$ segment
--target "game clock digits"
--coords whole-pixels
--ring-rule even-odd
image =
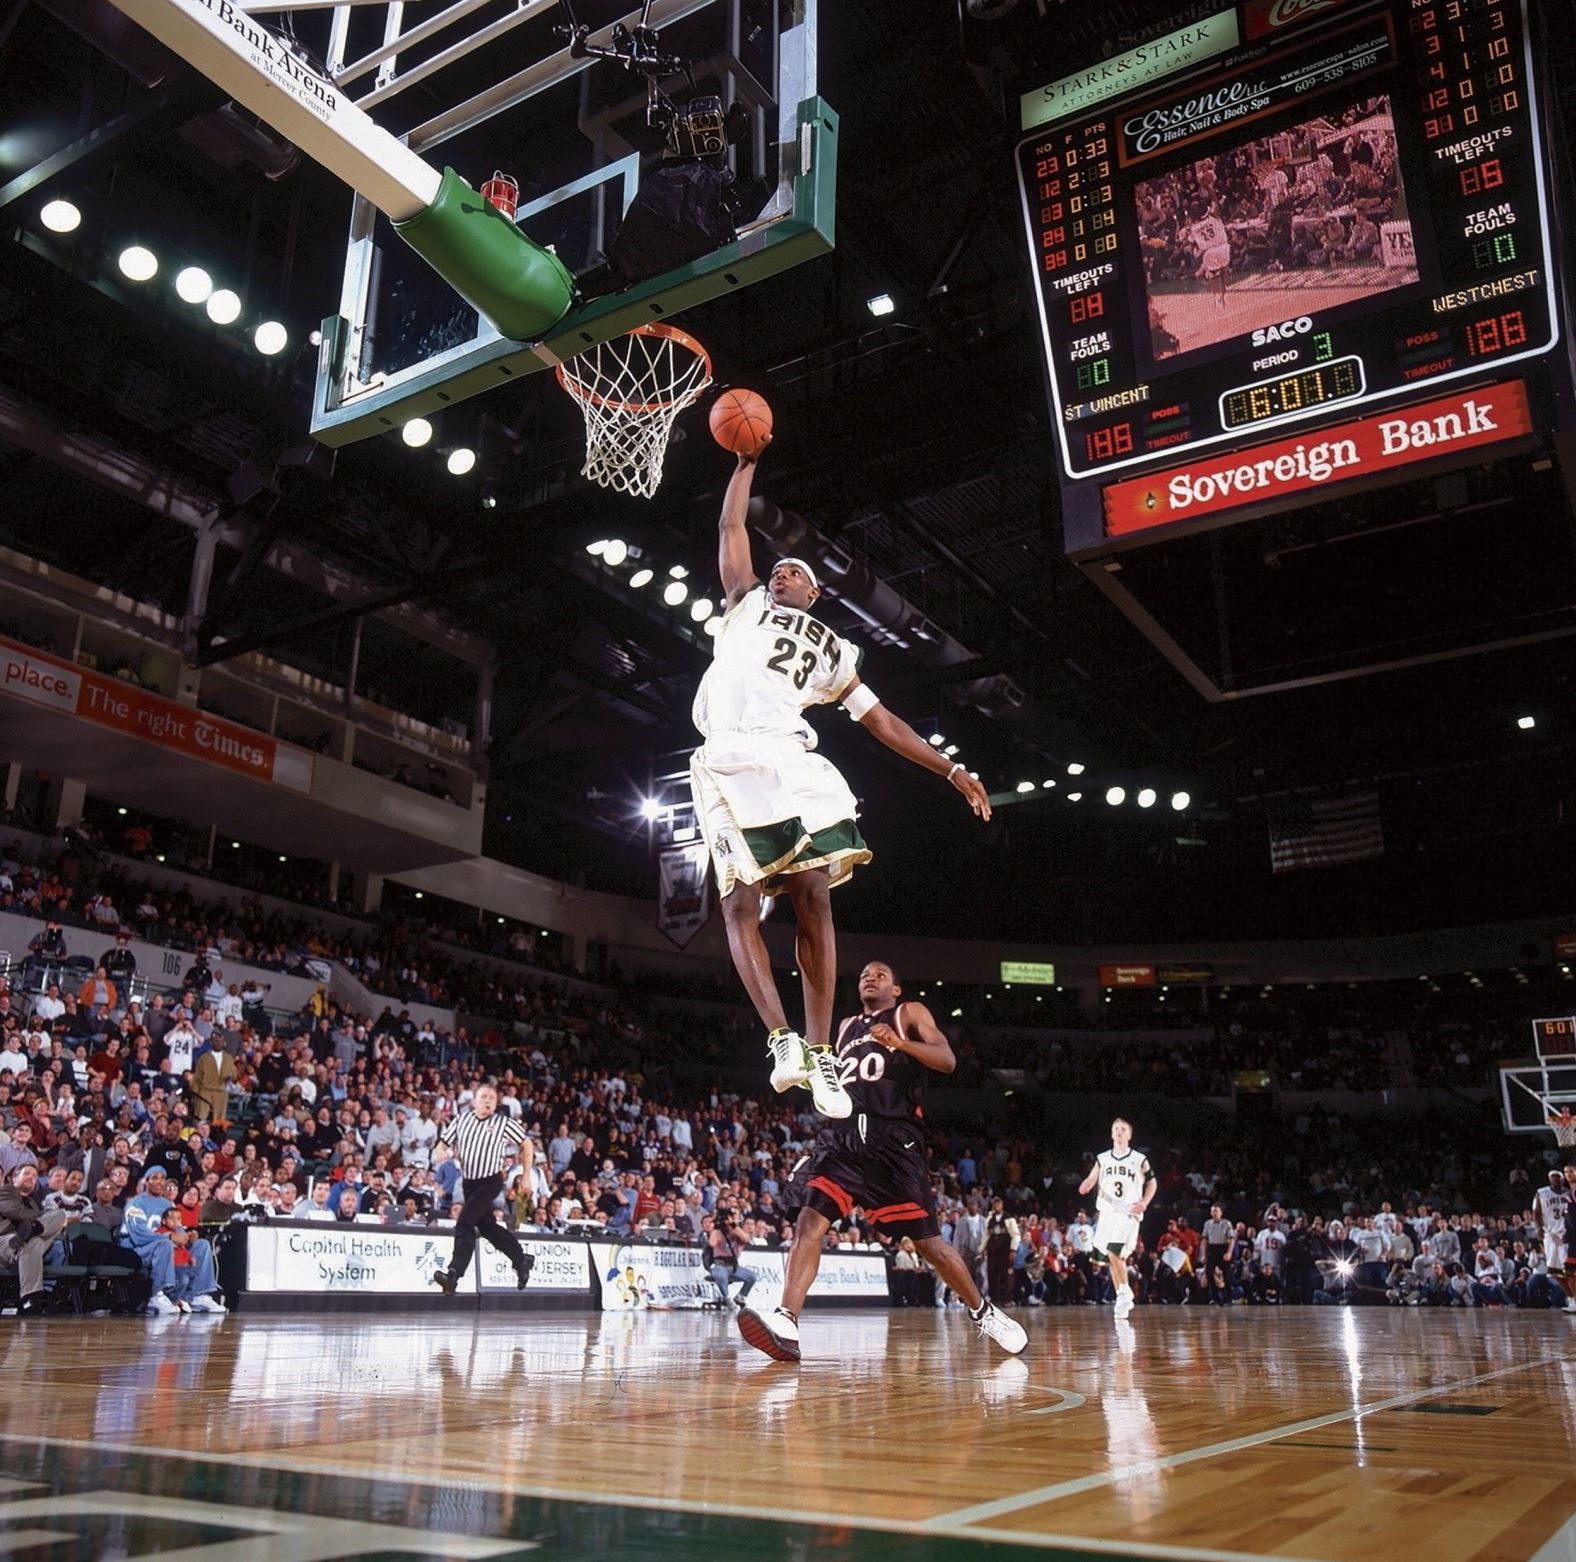
[[[1557,339],[1546,188],[1524,0],[1386,0],[1238,55],[1236,64],[1038,129],[1018,147],[1018,170],[1066,481],[1104,477],[1325,414],[1342,415],[1546,352]]]

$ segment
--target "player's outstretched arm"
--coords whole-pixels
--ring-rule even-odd
[[[947,1037],[940,1031],[927,1007],[913,1001],[904,1001],[903,1008],[908,1034],[906,1038],[884,1024],[873,1026],[869,1033],[871,1039],[890,1050],[907,1053],[929,1069],[943,1073],[953,1073],[956,1068],[956,1059]]]
[[[1097,1161],[1079,1187],[1078,1191],[1081,1196],[1090,1192],[1097,1186],[1099,1179],[1099,1166]]]
[[[905,759],[944,778],[967,799],[975,814],[985,821],[991,819],[991,808],[985,789],[958,763],[950,762],[901,719],[876,702],[863,709],[856,692],[863,688],[857,676],[839,698],[869,733]]]
[[[759,582],[753,568],[746,518],[757,457],[741,453],[725,493],[719,521],[719,573],[727,607],[731,608]]]

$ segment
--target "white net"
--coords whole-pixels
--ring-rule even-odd
[[[650,323],[593,348],[557,366],[558,381],[580,404],[585,421],[587,445],[583,474],[603,487],[651,498],[661,480],[666,449],[677,415],[696,400],[711,383],[711,361],[703,346],[675,327]]]

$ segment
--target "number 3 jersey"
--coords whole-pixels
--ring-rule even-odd
[[[726,614],[714,639],[714,659],[700,683],[691,714],[696,729],[707,739],[726,733],[789,738],[811,751],[817,738],[802,712],[811,705],[837,703],[857,674],[860,652],[806,612],[776,607],[763,585],[756,585]]]
[[[1132,1204],[1139,1199],[1151,1174],[1149,1164],[1143,1153],[1130,1149],[1119,1156],[1114,1150],[1098,1154],[1099,1180],[1097,1194],[1097,1208],[1130,1215]]]
[[[901,1022],[904,1004],[890,1009],[855,1016],[843,1022],[834,1049],[841,1079],[852,1101],[855,1117],[901,1121],[920,1126],[923,1116],[923,1093],[928,1070],[909,1053],[890,1050],[869,1037],[874,1026],[884,1024],[906,1039],[907,1033]]]

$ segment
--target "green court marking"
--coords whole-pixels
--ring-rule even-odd
[[[0,1496],[0,1553],[45,1529],[72,1539],[35,1542],[48,1557],[151,1555],[180,1549],[187,1558],[209,1554],[215,1559],[256,1534],[247,1517],[275,1513],[299,1526],[302,1516],[403,1532],[384,1549],[337,1550],[334,1522],[312,1537],[313,1556],[410,1557],[456,1555],[441,1537],[472,1536],[503,1562],[540,1554],[564,1562],[739,1556],[758,1562],[793,1562],[832,1554],[858,1562],[901,1558],[921,1562],[1060,1557],[1069,1562],[1122,1562],[1126,1553],[895,1531],[823,1522],[793,1523],[761,1518],[518,1495],[493,1488],[494,1470],[479,1469],[475,1485],[384,1480],[317,1471],[304,1451],[291,1469],[213,1462],[191,1454],[133,1453],[90,1446],[62,1447],[0,1433],[0,1457],[15,1494]],[[742,1469],[736,1499],[792,1503],[793,1491],[779,1488],[776,1473],[764,1468],[755,1476]],[[174,1511],[166,1518],[149,1507],[149,1498],[164,1499]],[[41,1515],[40,1497],[59,1507]],[[616,1426],[609,1425],[609,1448],[616,1446]],[[113,1500],[118,1493],[127,1498],[123,1512]]]

